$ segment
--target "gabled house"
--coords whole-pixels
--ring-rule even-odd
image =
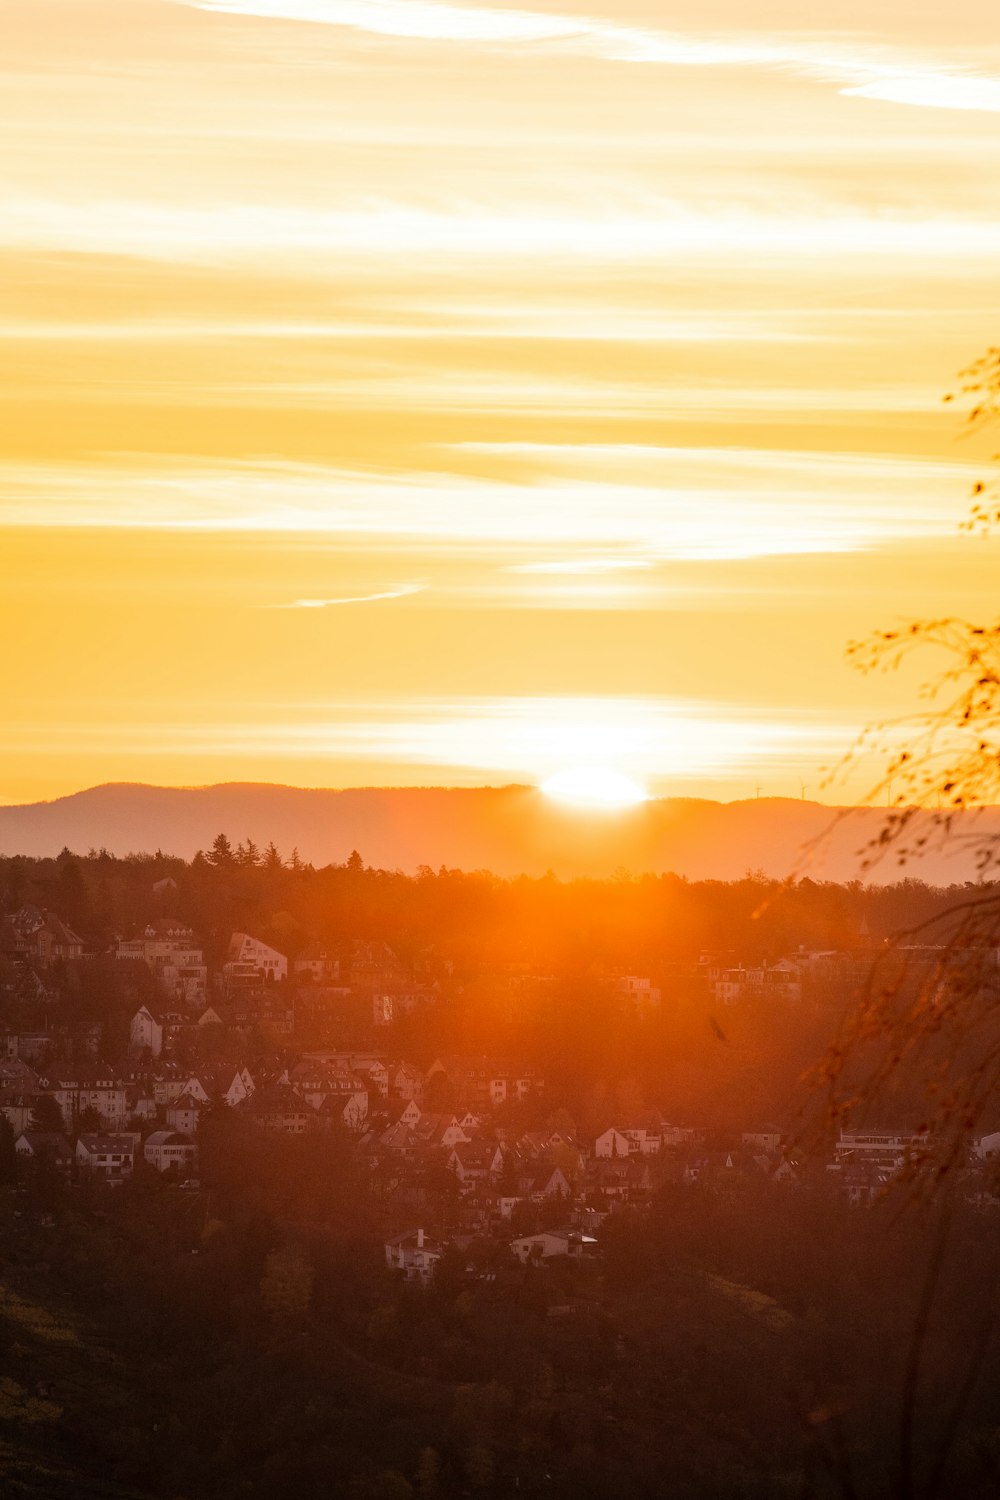
[[[315,1112],[320,1125],[326,1127],[343,1127],[356,1136],[363,1131],[367,1115],[367,1094],[362,1098],[356,1095],[339,1094],[327,1096]]]
[[[626,1158],[630,1155],[631,1144],[627,1136],[621,1131],[615,1127],[610,1127],[595,1139],[594,1154],[595,1158]]]
[[[15,1152],[19,1161],[50,1162],[63,1176],[71,1175],[74,1159],[73,1149],[65,1136],[58,1133],[35,1132],[27,1130],[20,1133],[15,1142]]]
[[[534,1202],[541,1202],[546,1198],[559,1196],[569,1199],[572,1191],[570,1184],[559,1166],[541,1164],[537,1164],[521,1177],[518,1184],[520,1196],[527,1198]]]
[[[129,1052],[134,1057],[140,1057],[145,1053],[155,1060],[162,1054],[164,1039],[164,1028],[159,1014],[143,1004],[132,1018],[130,1026]]]
[[[413,1133],[420,1142],[427,1145],[450,1148],[468,1141],[469,1137],[454,1115],[433,1113],[423,1113],[412,1128]]]
[[[76,1160],[81,1170],[112,1182],[121,1181],[132,1175],[134,1167],[134,1156],[140,1139],[137,1133],[87,1134],[78,1136],[76,1146]]]
[[[219,1099],[232,1107],[253,1095],[255,1084],[247,1068],[221,1067],[215,1070],[209,1069],[191,1075],[183,1084],[181,1092],[188,1093],[203,1105]]]
[[[587,1178],[588,1189],[601,1201],[608,1203],[641,1203],[648,1198],[655,1185],[652,1170],[647,1159],[638,1156],[623,1160],[603,1160],[594,1162]]]
[[[284,981],[288,976],[288,961],[285,955],[247,933],[232,933],[227,960],[222,969],[223,986],[228,995],[239,989],[255,989],[263,985]]]
[[[378,1144],[388,1154],[411,1158],[420,1144],[410,1125],[400,1120],[381,1133],[378,1138]]]
[[[358,1074],[343,1068],[302,1060],[282,1076],[314,1110],[319,1110],[327,1099],[336,1099],[346,1103],[353,1100],[355,1114],[363,1118],[367,1117],[369,1102],[369,1092],[367,1084]]]
[[[386,1116],[391,1124],[402,1124],[410,1128],[414,1127],[421,1117],[421,1110],[415,1101],[411,1099],[401,1109],[397,1103],[395,1108],[391,1107],[386,1111],[379,1111]]]
[[[57,961],[72,962],[83,957],[83,940],[53,913],[47,912],[43,921],[32,933],[29,942],[29,951],[41,965],[46,967]]]
[[[454,1172],[456,1179],[464,1190],[470,1191],[479,1183],[495,1179],[503,1169],[503,1150],[497,1142],[470,1141],[457,1144],[452,1147],[447,1159],[448,1168]]]
[[[419,1103],[423,1092],[423,1076],[418,1069],[406,1062],[390,1063],[388,1070],[388,1088],[390,1096]]]
[[[634,1155],[651,1155],[660,1152],[663,1138],[658,1127],[652,1123],[646,1124],[636,1123],[611,1127],[595,1140],[594,1157],[620,1157]]]
[[[422,1228],[397,1235],[384,1242],[386,1265],[390,1270],[401,1272],[404,1280],[427,1285],[431,1280],[436,1266],[443,1252],[443,1244],[425,1234]]]
[[[173,1131],[189,1137],[196,1136],[204,1104],[189,1093],[185,1093],[166,1106],[165,1117],[168,1127]]]

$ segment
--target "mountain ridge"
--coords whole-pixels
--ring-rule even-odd
[[[368,864],[411,872],[422,866],[488,870],[501,877],[553,873],[560,878],[670,872],[695,879],[735,879],[755,870],[780,879],[794,873],[822,879],[887,881],[912,875],[938,884],[977,878],[973,854],[956,840],[902,866],[885,858],[866,871],[860,857],[884,825],[884,810],[835,807],[793,798],[757,798],[726,803],[700,798],[660,798],[614,812],[585,810],[556,803],[531,786],[306,788],[266,782],[226,782],[191,787],[159,787],[140,782],[108,782],[47,801],[0,807],[0,854],[51,857],[66,846],[81,854],[94,847],[120,854],[160,851],[189,859],[222,831],[236,843],[250,837],[261,846],[273,840],[286,857],[296,848],[303,860],[316,864],[341,863],[357,848]],[[964,815],[979,836],[1000,837],[1000,808]],[[917,814],[929,826],[931,813]]]

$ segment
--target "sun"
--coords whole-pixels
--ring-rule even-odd
[[[643,787],[622,772],[598,766],[579,766],[560,771],[547,778],[541,785],[541,792],[555,800],[580,806],[614,809],[637,805],[648,800],[649,795]]]

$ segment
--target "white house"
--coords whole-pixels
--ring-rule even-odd
[[[85,1134],[78,1137],[76,1147],[76,1160],[82,1170],[112,1182],[121,1181],[132,1174],[134,1166],[134,1156],[139,1140],[138,1134],[129,1132],[116,1134]]]
[[[200,1118],[204,1105],[191,1094],[185,1093],[168,1105],[166,1111],[166,1123],[172,1131],[191,1137],[197,1134]]]
[[[134,1015],[130,1024],[129,1052],[134,1056],[140,1056],[145,1053],[155,1059],[161,1055],[164,1040],[163,1027],[160,1017],[144,1004]]]
[[[196,1171],[198,1155],[198,1147],[193,1141],[177,1132],[165,1130],[152,1132],[144,1144],[143,1153],[146,1162],[161,1172],[173,1169],[183,1176],[193,1175]]]
[[[181,1093],[187,1093],[203,1105],[218,1099],[233,1107],[253,1095],[255,1084],[247,1069],[243,1068],[225,1068],[215,1071],[205,1071],[189,1077],[182,1086]]]
[[[595,1139],[594,1153],[595,1157],[609,1158],[620,1157],[627,1157],[631,1152],[631,1142],[626,1134],[615,1127],[610,1127]]]
[[[287,957],[249,934],[237,932],[232,935],[229,946],[227,962],[223,967],[223,981],[227,991],[283,981],[288,976],[288,962]]]
[[[525,1263],[534,1262],[560,1256],[579,1258],[588,1257],[596,1253],[598,1246],[595,1238],[575,1229],[544,1230],[536,1234],[519,1237],[512,1241],[510,1248],[514,1257]]]
[[[441,1243],[425,1235],[424,1229],[420,1228],[393,1237],[385,1241],[385,1251],[386,1265],[390,1270],[401,1271],[405,1280],[425,1284],[429,1283],[443,1251]]]

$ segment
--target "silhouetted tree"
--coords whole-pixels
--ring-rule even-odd
[[[42,1133],[61,1133],[64,1129],[63,1115],[59,1104],[51,1093],[40,1093],[35,1095],[33,1102],[29,1125],[30,1131]]]
[[[205,856],[208,863],[217,869],[230,869],[234,867],[236,862],[236,856],[229,838],[223,833],[219,833],[214,840],[211,849]]]

